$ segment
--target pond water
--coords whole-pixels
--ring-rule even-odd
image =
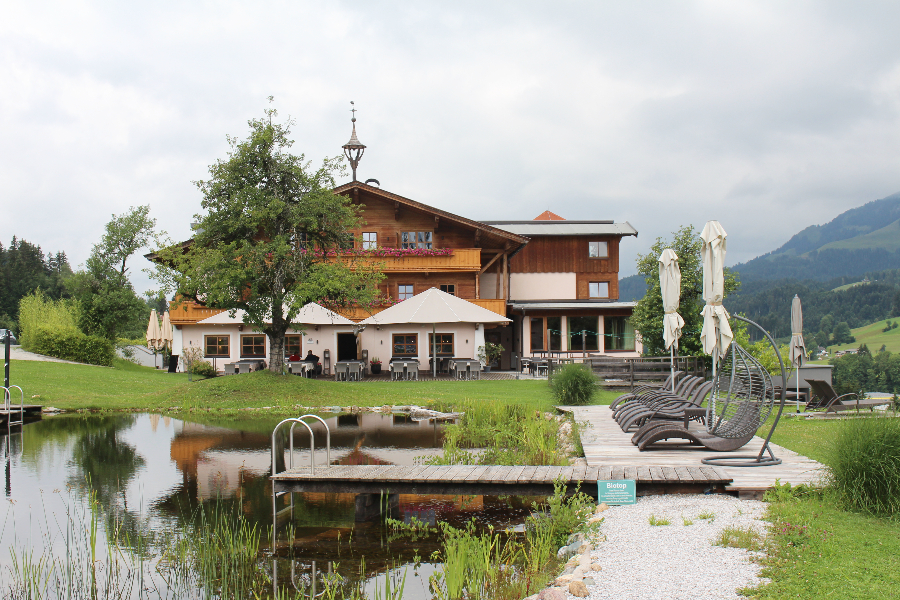
[[[72,539],[95,522],[102,533],[97,536],[102,547],[114,530],[118,540],[159,540],[174,532],[188,532],[196,523],[199,507],[235,510],[260,529],[259,556],[273,565],[273,588],[322,587],[324,574],[333,573],[347,586],[360,585],[372,593],[388,573],[407,575],[403,598],[431,598],[427,580],[440,566],[432,562],[431,554],[440,548],[438,535],[432,533],[413,540],[400,537],[381,520],[357,521],[354,494],[288,494],[278,499],[279,518],[274,553],[271,546],[272,502],[269,474],[271,432],[279,417],[193,422],[152,414],[72,415],[49,416],[2,437],[0,455],[5,464],[5,497],[0,558],[3,596],[11,596],[10,583],[22,569],[22,552],[30,548],[34,558],[52,550],[70,561]],[[443,425],[432,420],[415,421],[404,415],[366,413],[335,416],[324,415],[331,430],[331,464],[417,464],[425,457],[441,453]],[[392,516],[406,523],[417,520],[433,526],[442,522],[461,528],[474,517],[480,525],[502,529],[519,525],[531,511],[528,500],[477,496],[401,496]],[[298,465],[309,464],[308,438],[297,431],[295,446]],[[325,449],[316,449],[317,464],[325,464]],[[157,597],[143,591],[115,597]],[[158,597],[173,597],[170,592],[158,590]],[[138,550],[150,557],[153,548]],[[324,437],[316,436],[317,445],[324,445]]]

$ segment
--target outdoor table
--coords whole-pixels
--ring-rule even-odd
[[[362,362],[357,360],[350,360],[348,361],[337,361],[334,366],[335,381],[350,381],[352,380],[359,381],[361,377],[362,367]]]
[[[291,361],[287,363],[289,373],[302,376],[306,376],[308,371],[314,370],[315,364],[311,362],[307,361]]]
[[[467,380],[480,377],[481,367],[481,362],[476,359],[452,359],[450,362],[450,368],[454,373],[456,378],[459,379],[465,378]],[[475,375],[477,373],[480,375]]]
[[[261,359],[242,359],[233,363],[238,371],[239,372],[258,371],[264,369],[265,361]],[[241,371],[241,366],[247,364],[249,371]]]
[[[392,373],[392,379],[395,374],[400,374],[402,379],[418,379],[419,364],[417,359],[391,359]],[[402,371],[395,371],[394,366],[399,368]]]

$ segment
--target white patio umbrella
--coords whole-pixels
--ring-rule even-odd
[[[796,412],[800,413],[800,397],[799,393],[800,381],[799,369],[806,361],[806,353],[805,344],[802,331],[803,325],[801,302],[798,295],[795,295],[792,301],[791,308],[791,330],[792,334],[789,349],[789,357],[791,362],[796,368],[796,385],[797,391]]]
[[[148,348],[155,351],[160,348],[162,344],[160,327],[158,315],[156,309],[152,309],[148,324],[146,336]]]
[[[712,220],[706,223],[700,235],[702,240],[703,298],[706,303],[701,313],[703,320],[701,335],[701,343],[704,351],[712,356],[714,377],[718,359],[725,354],[733,339],[733,334],[728,319],[728,314],[722,303],[724,296],[724,263],[726,251],[726,240],[727,234],[718,221]]]
[[[671,364],[671,383],[673,391],[675,387],[675,371],[674,354],[681,336],[681,331],[684,325],[684,321],[677,311],[679,307],[680,297],[681,274],[676,253],[671,249],[665,249],[661,254],[658,260],[659,264],[659,277],[664,311],[663,334],[665,347],[670,350]]]
[[[160,331],[160,339],[164,348],[172,349],[173,337],[173,333],[169,313],[167,310],[163,315]]]
[[[390,307],[360,322],[359,325],[377,325],[407,323],[432,324],[432,335],[433,376],[436,376],[437,363],[436,348],[436,323],[507,323],[511,320],[485,308],[434,288],[431,288],[423,292]]]

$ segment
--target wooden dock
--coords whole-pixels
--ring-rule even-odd
[[[666,466],[673,468],[693,468],[701,466],[701,459],[724,456],[730,453],[714,452],[701,448],[682,445],[683,439],[659,443],[643,452],[631,443],[632,432],[624,433],[612,417],[612,411],[607,406],[570,407],[578,424],[589,423],[589,427],[579,427],[581,439],[588,465],[619,466],[639,466],[643,467]],[[765,490],[773,486],[776,480],[793,485],[815,483],[823,477],[825,467],[816,461],[774,444],[770,444],[775,456],[782,459],[781,465],[756,467],[716,467],[720,472],[733,480],[724,490],[742,497],[760,497]],[[741,449],[732,454],[756,455],[762,447],[763,439],[757,436]]]
[[[635,466],[617,465],[562,467],[544,466],[413,466],[364,465],[360,466],[336,466],[318,467],[312,475],[307,467],[285,471],[272,477],[276,492],[377,493],[469,495],[512,495],[543,496],[553,494],[555,480],[562,479],[571,493],[581,483],[581,491],[597,496],[597,480],[635,479],[638,494],[722,492],[732,479],[723,473],[721,468],[702,465],[686,466]]]

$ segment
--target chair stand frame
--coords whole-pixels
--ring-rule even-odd
[[[774,349],[780,366],[782,379],[781,399],[775,420],[769,431],[761,448],[757,455],[726,455],[700,460],[703,464],[728,467],[748,467],[771,466],[781,464],[782,460],[774,455],[769,444],[772,435],[781,417],[785,404],[786,395],[784,382],[786,381],[784,364],[776,343],[769,333],[757,323],[746,318],[733,314],[732,317],[757,327],[766,337]]]

